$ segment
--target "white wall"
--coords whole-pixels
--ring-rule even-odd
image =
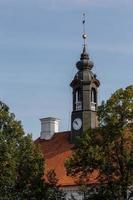
[[[65,194],[66,192],[66,200],[71,200],[71,196],[73,195],[74,196],[76,200],[82,200],[83,198],[83,196],[77,192],[79,192],[79,187],[77,186],[69,186],[67,187],[61,187],[61,189]]]
[[[44,139],[47,140],[51,139],[54,134],[54,133],[59,132],[59,122],[60,120],[56,118],[50,117],[46,118],[44,118],[40,119],[41,123],[41,130],[40,139]]]

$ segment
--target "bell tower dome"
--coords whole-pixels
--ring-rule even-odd
[[[73,105],[71,117],[71,139],[73,143],[75,136],[76,136],[82,133],[90,128],[94,129],[94,128],[98,127],[97,111],[98,97],[98,88],[100,84],[99,80],[97,79],[95,74],[91,71],[94,65],[92,61],[90,61],[89,55],[86,50],[86,39],[87,37],[85,33],[85,15],[83,21],[84,32],[82,36],[84,41],[83,50],[81,54],[80,61],[77,62],[76,66],[78,70],[75,76],[70,85],[72,87],[73,93]]]

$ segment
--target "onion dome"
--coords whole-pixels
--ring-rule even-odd
[[[84,82],[84,81],[87,82],[93,82],[91,81],[95,79],[93,72],[89,70],[81,70],[77,72],[74,78],[74,81],[76,79],[80,80]]]
[[[81,54],[80,61],[77,62],[76,66],[78,70],[82,70],[87,69],[91,70],[92,69],[94,65],[92,61],[89,60],[89,56],[87,52],[86,51],[86,47],[84,44],[83,51]]]

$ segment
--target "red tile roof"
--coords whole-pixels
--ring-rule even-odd
[[[70,132],[55,133],[55,135],[49,140],[45,140],[37,139],[36,142],[40,144],[41,149],[44,155],[45,161],[45,174],[51,170],[55,170],[56,175],[58,180],[59,180],[58,184],[61,186],[72,186],[77,185],[76,182],[77,182],[76,179],[73,178],[69,176],[67,176],[66,170],[64,164],[65,160],[72,155],[72,150],[73,144],[70,143],[70,133],[72,132],[68,131]],[[94,172],[91,178],[90,176],[89,183],[93,183],[96,182],[97,172],[95,174]]]

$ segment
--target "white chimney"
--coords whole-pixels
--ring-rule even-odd
[[[60,120],[56,118],[50,117],[46,118],[44,118],[40,119],[41,123],[41,132],[40,139],[44,139],[47,140],[51,139],[54,134],[54,133],[59,132],[59,122]]]

